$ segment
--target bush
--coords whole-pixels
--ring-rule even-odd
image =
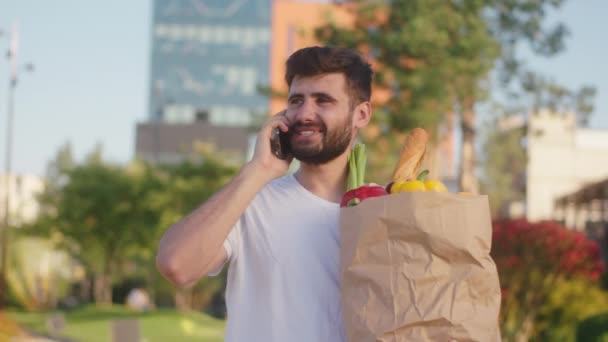
[[[562,280],[557,282],[554,288],[550,293],[547,300],[542,306],[538,317],[536,321],[536,332],[534,337],[530,341],[575,341],[577,334],[577,327],[580,322],[601,313],[606,312],[608,305],[608,293],[604,291],[595,284],[591,282],[583,280]]]
[[[594,316],[587,319],[581,322],[578,326],[576,337],[576,342],[608,342],[608,312],[603,314]]]
[[[574,279],[595,283],[603,271],[603,267],[598,244],[579,232],[569,230],[558,223],[550,221],[532,223],[525,220],[495,222],[493,235],[492,256],[498,268],[503,298],[500,321],[505,341],[518,340],[528,340],[542,329],[543,306],[552,299],[560,285]]]
[[[55,308],[58,299],[66,294],[70,278],[70,259],[66,253],[54,249],[51,241],[43,238],[22,236],[12,242],[12,246],[9,257],[9,265],[6,276],[7,283],[12,303],[29,311],[40,310],[46,310]]]

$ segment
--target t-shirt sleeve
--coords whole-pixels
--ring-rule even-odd
[[[216,276],[220,274],[225,264],[230,262],[235,259],[238,251],[238,247],[240,243],[241,235],[241,221],[239,220],[234,226],[226,239],[223,244],[227,256],[225,262],[218,266],[218,267],[207,274],[209,276]]]

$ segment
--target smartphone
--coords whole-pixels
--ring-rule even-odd
[[[287,133],[283,132],[277,127],[273,132],[270,143],[271,145],[271,150],[274,155],[278,158],[283,160],[288,158],[291,154],[291,146],[288,135]]]

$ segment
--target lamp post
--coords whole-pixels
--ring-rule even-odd
[[[17,63],[18,40],[17,25],[15,24],[10,34],[10,46],[7,55],[9,61],[10,67],[8,90],[7,113],[6,133],[4,183],[4,213],[2,229],[0,233],[1,266],[0,273],[0,308],[4,307],[6,298],[7,286],[6,276],[8,263],[7,262],[9,244],[10,206],[11,199],[10,184],[10,176],[11,172],[13,135],[14,105],[15,92],[18,82],[18,76],[21,71],[34,71],[34,65],[29,63],[19,67]]]

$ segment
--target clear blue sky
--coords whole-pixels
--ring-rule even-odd
[[[20,62],[25,63],[31,61],[37,66],[33,74],[22,74],[16,96],[16,112],[13,169],[20,173],[43,175],[48,161],[65,141],[71,141],[77,159],[81,158],[99,142],[103,145],[105,156],[111,161],[126,162],[133,157],[135,124],[145,119],[150,41],[151,0],[107,0],[103,1],[63,0],[44,1],[36,0],[0,0],[0,29],[8,30],[14,20],[18,20],[20,33]],[[555,17],[567,22],[572,33],[567,42],[567,52],[551,60],[537,59],[529,60],[532,66],[552,76],[561,83],[574,88],[586,84],[597,86],[596,110],[592,117],[591,127],[608,129],[608,46],[603,35],[608,31],[608,0],[569,1]],[[8,63],[3,58],[0,62],[0,157],[4,160]],[[0,40],[0,50],[5,51],[9,44],[5,34]]]

